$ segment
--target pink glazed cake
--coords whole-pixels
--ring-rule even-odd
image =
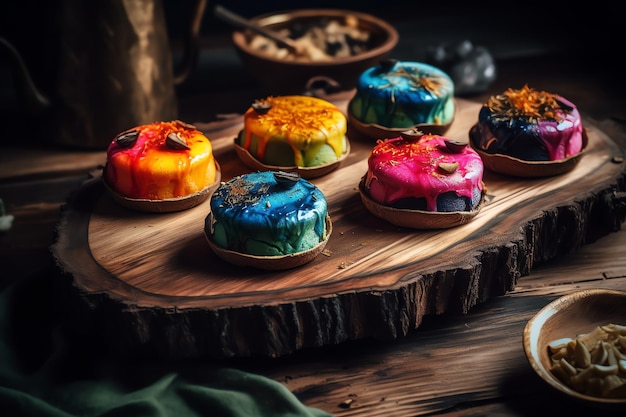
[[[483,163],[477,152],[465,143],[437,135],[427,134],[417,137],[397,137],[378,141],[368,158],[368,170],[364,179],[364,190],[371,199],[380,204],[395,208],[421,210],[436,212],[472,211],[479,206],[483,193]]]

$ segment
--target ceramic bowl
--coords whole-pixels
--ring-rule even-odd
[[[356,28],[369,34],[367,45],[361,52],[348,56],[335,58],[328,61],[290,59],[281,57],[276,54],[268,54],[250,44],[255,35],[249,31],[238,30],[232,33],[232,41],[243,63],[253,77],[271,94],[299,94],[308,91],[308,87],[315,79],[321,79],[341,90],[349,90],[355,87],[359,76],[366,69],[389,57],[399,38],[397,30],[387,22],[379,18],[365,13],[347,10],[331,9],[302,9],[258,16],[251,19],[255,23],[275,31],[294,31],[298,28],[314,26],[319,26],[325,21],[333,20],[343,25],[348,18],[356,21]]]
[[[626,325],[626,292],[614,290],[596,289],[589,289],[574,292],[559,298],[545,306],[526,324],[523,334],[523,342],[524,350],[530,364],[539,377],[551,387],[563,395],[592,406],[626,411],[626,396],[618,398],[606,398],[599,396],[584,394],[570,387],[560,380],[551,370],[551,358],[552,354],[548,347],[550,343],[567,338],[574,339],[579,335],[588,334],[598,327],[610,324]]]

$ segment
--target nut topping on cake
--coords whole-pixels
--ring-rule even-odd
[[[447,140],[444,140],[446,147],[450,152],[455,153],[461,153],[463,150],[467,145],[468,144],[460,141],[449,139],[445,139]]]
[[[460,163],[456,162],[452,162],[454,163],[439,163],[438,166],[439,170],[446,174],[453,174],[457,169]]]
[[[257,113],[262,114],[266,114],[272,107],[271,103],[267,101],[263,100],[258,100],[253,103],[252,104],[251,106]]]
[[[274,173],[274,177],[276,181],[281,187],[288,188],[292,187],[299,181],[300,177],[298,173],[292,172],[278,171]]]
[[[418,129],[417,128],[413,128],[402,132],[400,134],[402,137],[408,140],[418,139],[424,135],[424,133]]]
[[[186,150],[190,149],[185,140],[177,133],[169,133],[166,138],[166,146],[171,149],[176,150]]]
[[[136,130],[126,132],[122,133],[115,138],[115,142],[122,148],[129,148],[133,146],[136,142],[140,132]]]
[[[387,71],[391,70],[398,62],[398,60],[396,59],[389,58],[380,61],[380,65],[382,70]]]

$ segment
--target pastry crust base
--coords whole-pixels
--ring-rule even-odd
[[[265,270],[284,270],[298,267],[310,262],[318,256],[324,249],[332,233],[332,223],[330,218],[327,214],[326,221],[326,239],[311,249],[293,254],[280,256],[260,256],[247,254],[222,248],[214,243],[211,236],[207,231],[206,226],[204,234],[210,248],[218,257],[225,261],[241,267],[252,267]],[[210,212],[205,221],[206,222],[212,222],[212,215]]]
[[[363,203],[368,210],[374,215],[394,225],[404,227],[416,229],[444,229],[458,226],[470,222],[479,212],[485,201],[486,190],[483,186],[483,194],[481,200],[476,209],[469,211],[441,212],[436,212],[420,210],[400,209],[383,205],[371,199],[368,195],[365,189],[365,175],[361,180],[359,186],[359,192]]]
[[[218,187],[221,182],[221,169],[217,161],[215,161],[216,175],[214,183],[195,193],[185,196],[175,198],[159,200],[139,199],[129,198],[121,195],[112,189],[105,180],[106,176],[103,174],[103,183],[106,190],[111,197],[119,204],[124,207],[137,211],[159,213],[174,212],[189,209],[198,205],[207,200]]]

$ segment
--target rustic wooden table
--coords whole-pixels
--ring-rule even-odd
[[[619,222],[612,231],[552,260],[533,265],[529,274],[521,277],[512,291],[475,306],[466,314],[427,315],[418,329],[397,340],[357,340],[315,349],[305,349],[280,358],[231,358],[219,362],[267,376],[283,383],[305,404],[320,408],[337,416],[415,416],[420,415],[470,416],[482,415],[521,416],[536,415],[538,409],[545,413],[594,412],[557,395],[540,381],[527,362],[522,346],[522,332],[527,321],[545,305],[561,295],[585,288],[626,289],[626,231]],[[44,146],[27,147],[14,142],[2,141],[0,145],[0,195],[9,214],[15,216],[11,230],[0,235],[0,288],[36,277],[54,277],[57,271],[50,253],[63,206],[69,194],[82,184],[89,172],[104,162],[104,152],[67,150]],[[602,68],[581,68],[574,65],[577,59],[551,58],[543,55],[510,57],[502,53],[498,61],[499,77],[489,90],[468,100],[480,103],[490,94],[527,83],[536,88],[559,92],[577,103],[583,115],[620,147],[626,150],[626,109],[621,90],[614,88],[615,80],[603,78]],[[214,122],[216,114],[243,108],[259,91],[247,87],[226,92],[183,87],[180,98],[181,118],[190,122]],[[213,361],[201,358],[172,365],[192,368],[195,361]],[[626,169],[617,183],[618,188],[625,189]],[[398,58],[405,59],[412,50],[405,46]]]

